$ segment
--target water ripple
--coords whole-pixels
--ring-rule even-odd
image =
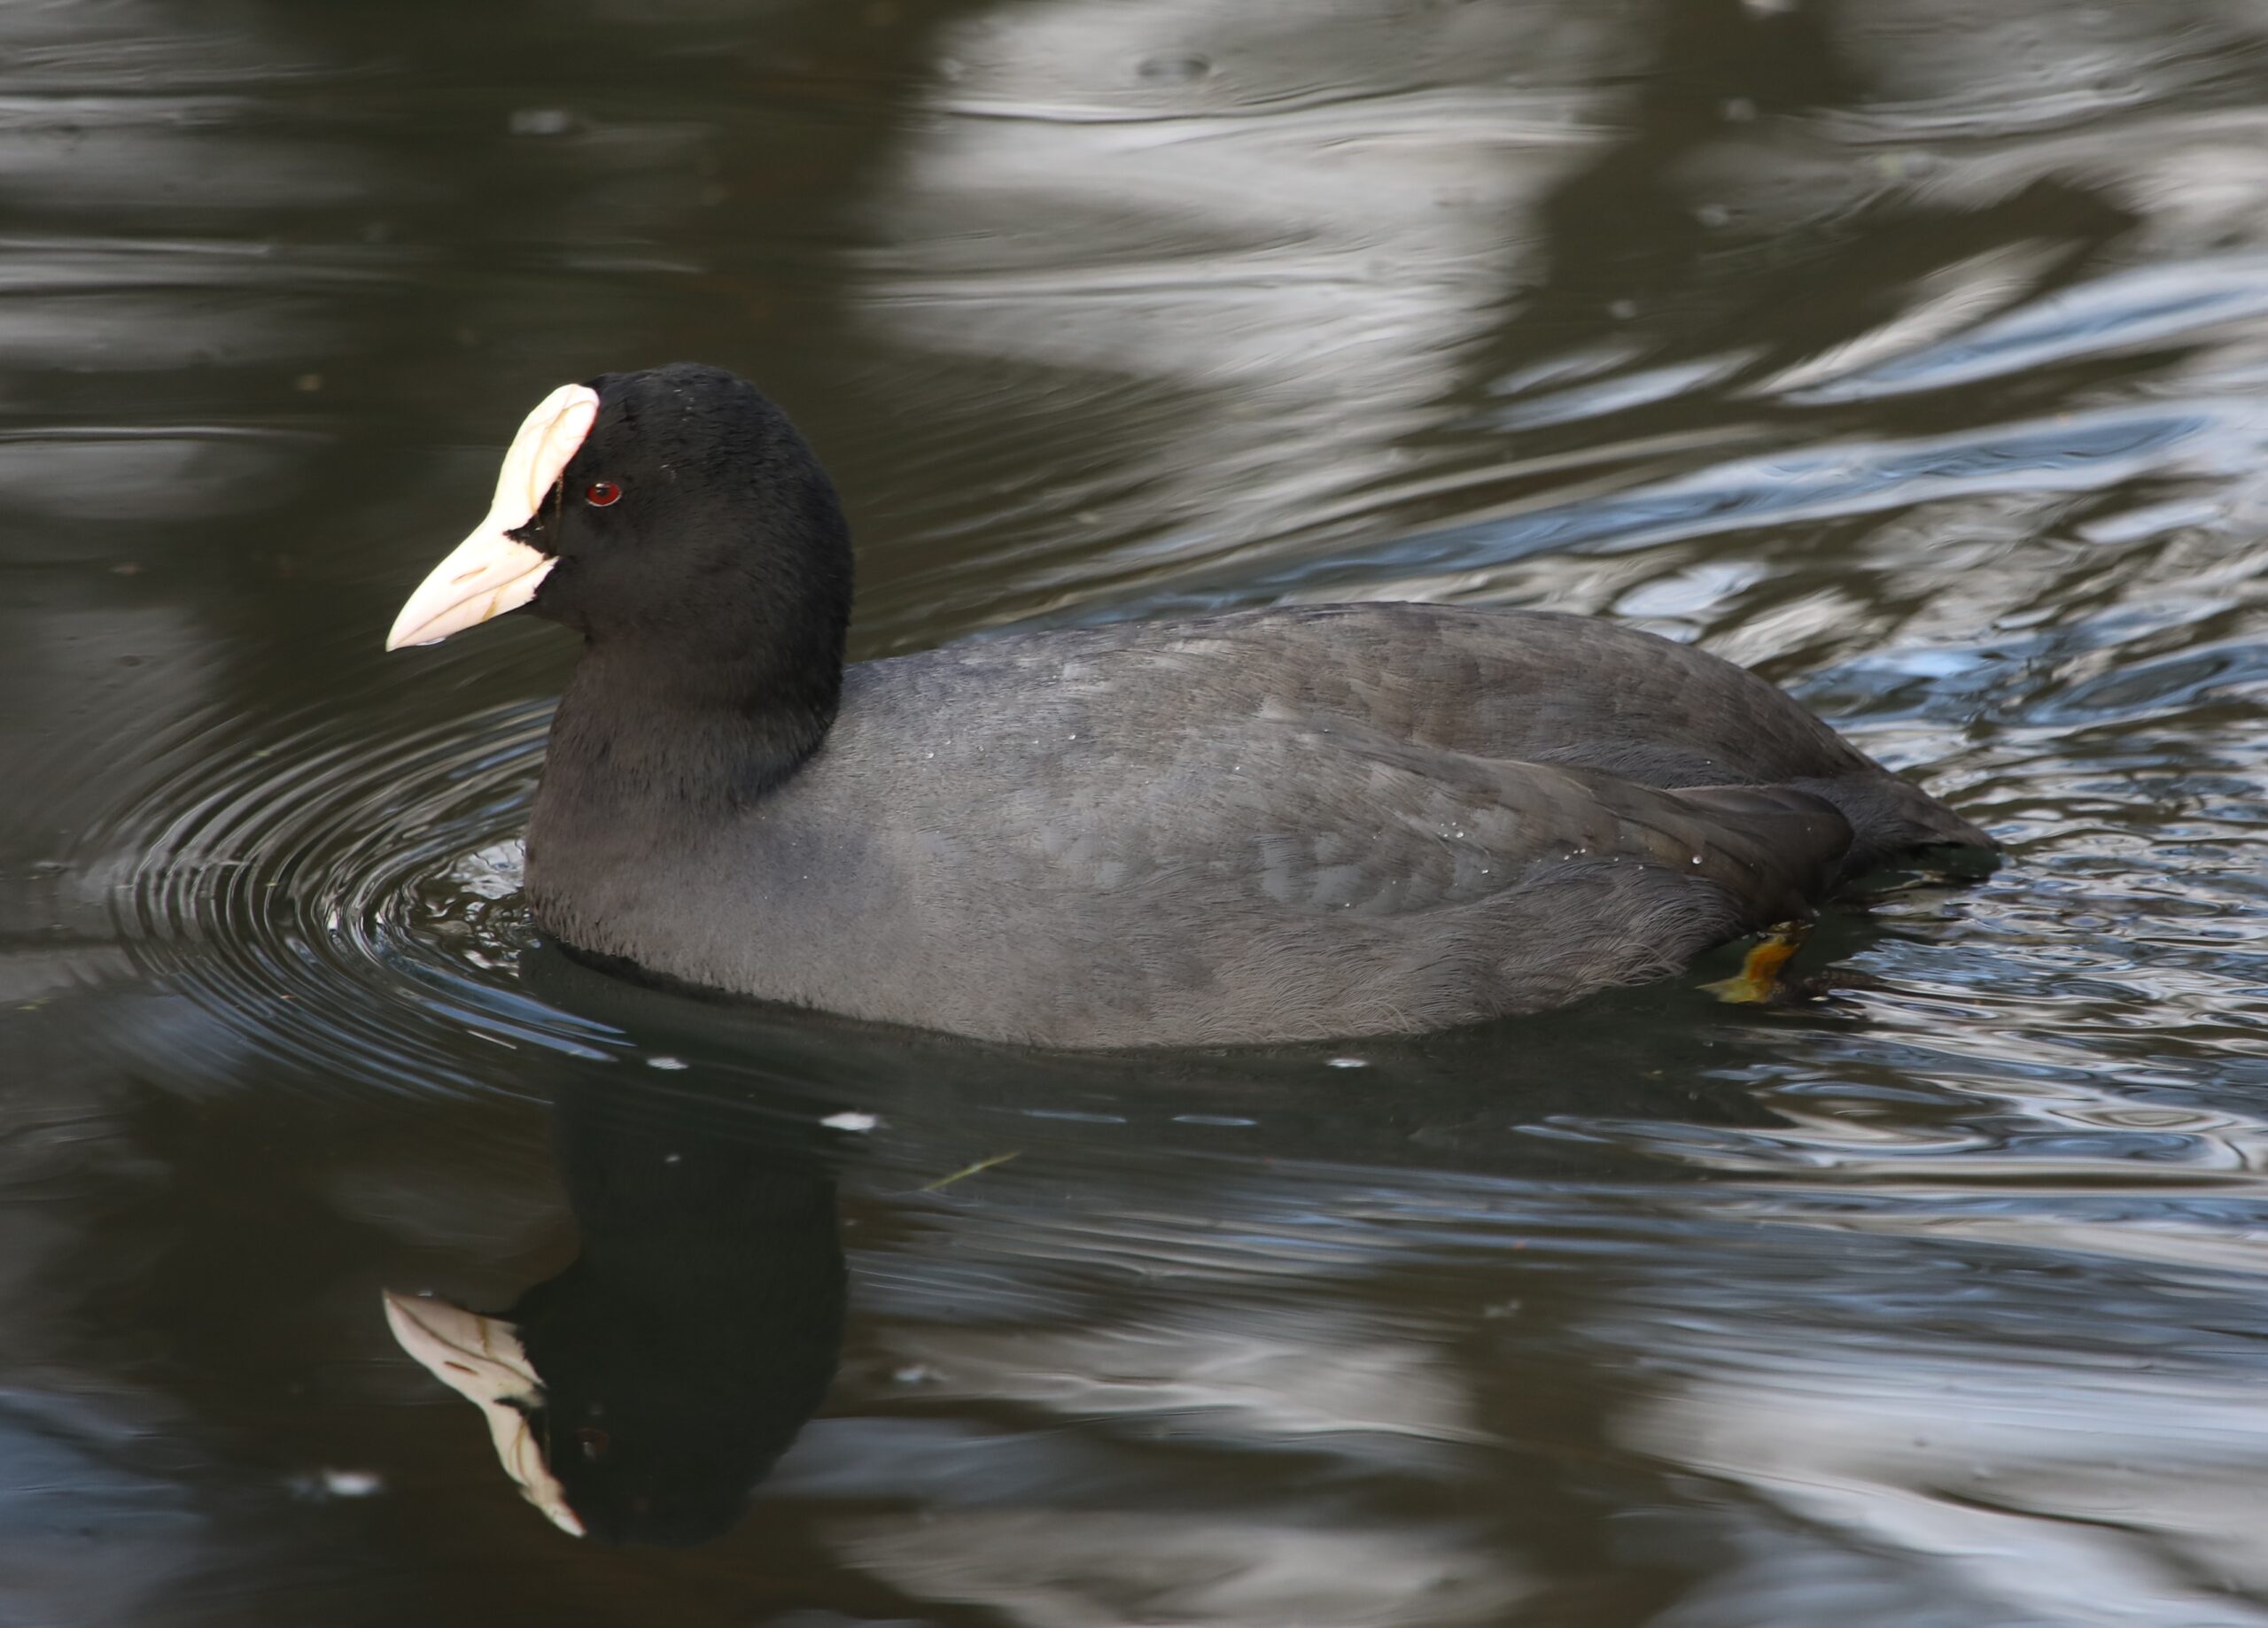
[[[309,1076],[423,1092],[511,1087],[509,1068],[482,1069],[463,1039],[600,1058],[610,1032],[545,1007],[520,990],[514,966],[532,932],[518,897],[518,837],[550,708],[519,702],[388,738],[365,738],[332,722],[311,725],[255,748],[208,720],[185,727],[174,757],[199,766],[150,799],[177,809],[145,834],[115,833],[140,853],[120,890],[121,929],[144,967],[198,1001],[233,1050],[295,1062]]]

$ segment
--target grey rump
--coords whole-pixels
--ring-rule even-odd
[[[682,981],[872,1019],[1050,1046],[1114,1047],[1275,1041],[1431,1029],[1561,1004],[1602,987],[1662,977],[1717,942],[1803,915],[1839,880],[1924,843],[1990,844],[1985,835],[1871,762],[1768,683],[1706,654],[1620,626],[1551,614],[1370,603],[1011,637],[849,667],[835,725],[797,773],[751,802],[692,826],[635,795],[641,741],[586,740],[575,717],[584,688],[606,672],[588,656],[564,700],[529,828],[527,886],[539,921],[564,942]]]
[[[557,713],[528,832],[527,889],[538,922],[568,946],[687,984],[1000,1041],[1084,1048],[1259,1043],[1430,1029],[1561,1004],[1597,988],[1667,974],[1709,946],[1808,911],[1842,880],[1928,844],[1991,845],[1984,833],[1869,761],[1767,682],[1701,652],[1612,624],[1542,613],[1386,604],[1300,608],[1009,637],[845,668],[851,547],[834,486],[783,413],[741,378],[684,363],[560,387],[531,414],[505,460],[492,513],[406,603],[388,645],[428,642],[518,607],[580,632],[586,648]]]

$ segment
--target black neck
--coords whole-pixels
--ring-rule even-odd
[[[590,643],[554,717],[543,791],[600,814],[665,802],[711,811],[748,805],[787,782],[818,749],[835,716],[843,682],[842,630],[800,650],[762,642],[731,651],[705,652],[691,642],[672,645],[652,639]]]

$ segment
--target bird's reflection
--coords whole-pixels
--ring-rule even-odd
[[[613,1542],[694,1544],[722,1536],[827,1393],[843,1334],[846,1281],[834,1182],[844,1146],[861,1146],[882,1185],[925,1218],[910,1242],[862,1233],[879,1270],[859,1335],[934,1406],[1015,1418],[975,1461],[935,1451],[940,1425],[867,1376],[843,1388],[843,1431],[799,1474],[791,1499],[920,1505],[920,1517],[839,1539],[863,1568],[913,1595],[976,1586],[973,1566],[1012,1593],[1019,1567],[1080,1554],[1106,1578],[1166,1546],[1198,1573],[1300,1593],[1324,1566],[1361,1620],[1370,1582],[1409,1565],[1456,1572],[1460,1620],[1483,1620],[1528,1585],[1529,1561],[1402,1528],[1355,1540],[1306,1476],[1317,1458],[1468,1475],[1492,1441],[1573,1438],[1573,1459],[1596,1452],[1605,1423],[1552,1399],[1542,1422],[1457,1367],[1460,1331],[1412,1331],[1388,1287],[1409,1240],[1349,1248],[1342,1205],[1368,1213],[1399,1190],[1421,1230],[1457,1215],[1441,1248],[1474,1261],[1472,1304],[1498,1353],[1487,1370],[1536,1372],[1615,1275],[1592,1261],[1573,1293],[1555,1273],[1531,1283],[1527,1196],[1628,1165],[1608,1141],[1565,1127],[1606,1116],[1709,1126],[1772,1120],[1728,1064],[1715,1002],[1676,983],[1623,992],[1573,1014],[1363,1048],[1067,1057],[941,1040],[641,987],[538,946],[520,962],[530,989],[680,1066],[671,1072],[563,1062],[554,1139],[582,1252],[570,1268],[487,1316],[434,1299],[390,1294],[385,1310],[403,1348],[484,1412],[501,1464],[529,1500],[566,1531]],[[1278,1512],[1234,1528],[1162,1510],[1146,1454],[1120,1458],[1114,1433],[1149,1420],[1227,1452]],[[974,1154],[1009,1150],[1058,1174],[1037,1188],[1006,1183],[967,1209],[925,1207]],[[1122,1501],[1023,1508],[1023,1498],[1065,1477]],[[1128,1261],[1173,1261],[1166,1295],[1124,1296]],[[834,1129],[846,1104],[891,1128],[881,1139]],[[1262,1135],[1255,1162],[1223,1163],[1226,1140]],[[1226,1587],[1206,1620],[1239,1620],[1247,1596]],[[1518,1462],[1549,1481],[1557,1458],[1519,1447]]]
[[[441,1299],[388,1292],[385,1314],[404,1350],[485,1413],[501,1462],[528,1499],[564,1531],[617,1543],[695,1544],[720,1535],[737,1520],[750,1492],[820,1404],[834,1376],[843,1326],[845,1271],[836,1229],[835,1189],[819,1146],[783,1133],[758,1143],[705,1120],[703,1099],[572,1080],[555,1099],[556,1155],[582,1246],[574,1262],[495,1314],[474,1313]]]

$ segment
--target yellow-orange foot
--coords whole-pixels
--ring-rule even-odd
[[[1746,955],[1739,974],[1702,986],[1705,989],[1728,1004],[1766,1004],[1784,997],[1779,982],[1783,969],[1804,942],[1809,930],[1808,923],[1788,921],[1769,926]]]

